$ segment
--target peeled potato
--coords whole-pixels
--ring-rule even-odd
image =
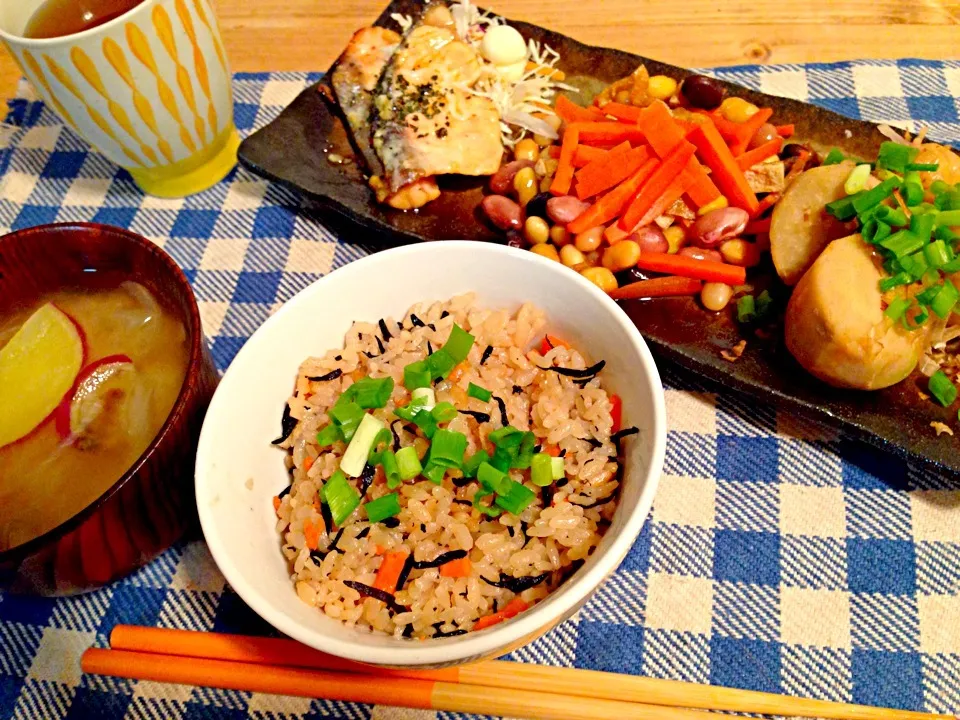
[[[930,186],[935,180],[942,180],[950,185],[960,182],[960,156],[949,148],[935,143],[928,143],[922,145],[918,154],[913,162],[918,163],[935,163],[940,165],[938,171],[921,173],[921,180],[925,188]]]
[[[795,179],[775,206],[772,216],[770,232],[771,255],[778,274],[786,285],[795,285],[828,243],[842,236],[848,232],[844,225],[824,212],[824,205],[845,196],[843,185],[853,168],[853,163],[844,162],[838,164],[813,168],[802,173]]]
[[[785,336],[787,348],[804,368],[819,379],[838,387],[873,390],[893,385],[907,377],[917,365],[926,339],[925,330],[909,331],[885,317],[881,303],[882,297],[878,284],[883,276],[879,258],[857,233],[831,242],[798,283],[788,304],[785,320]]]

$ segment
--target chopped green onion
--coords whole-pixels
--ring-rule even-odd
[[[561,457],[551,457],[551,464],[552,474],[554,480],[561,480],[565,475],[565,460]]]
[[[925,242],[929,241],[934,227],[935,215],[930,213],[914,213],[911,218],[909,228],[911,233]]]
[[[905,165],[905,169],[908,171],[915,171],[934,172],[939,169],[939,163],[914,163],[910,162]]]
[[[473,507],[483,513],[491,517],[498,517],[503,512],[500,508],[492,506],[488,506],[481,504],[481,500],[487,497],[494,495],[493,491],[483,490],[478,490],[474,495],[472,503]]]
[[[947,226],[941,226],[939,227],[935,227],[933,235],[936,239],[940,239],[950,243],[957,241],[960,237]]]
[[[412,421],[423,433],[428,439],[432,439],[437,429],[437,423],[433,416],[431,411],[420,410],[413,415]]]
[[[942,196],[947,198],[947,206],[942,209],[951,210],[960,210],[960,191],[952,191]]]
[[[552,484],[553,479],[552,457],[544,452],[533,455],[530,466],[530,479],[533,484],[542,487]]]
[[[386,427],[380,430],[375,438],[368,458],[368,462],[373,465],[380,464],[380,456],[386,450],[392,447],[393,436],[391,430]]]
[[[509,470],[514,459],[512,453],[506,449],[498,447],[496,448],[493,456],[489,462],[489,464],[498,470],[505,472]]]
[[[320,447],[324,448],[332,445],[337,442],[343,439],[339,428],[335,423],[331,423],[319,431],[316,437],[317,442]]]
[[[419,388],[427,388],[431,386],[431,375],[426,361],[419,361],[408,364],[404,368],[404,385],[408,390],[412,391]]]
[[[354,477],[361,475],[380,431],[386,428],[385,423],[371,414],[365,414],[362,419],[341,460],[340,467],[347,476]]]
[[[914,280],[920,279],[929,268],[925,254],[922,250],[910,255],[901,257],[897,260],[902,270],[910,274]]]
[[[435,390],[431,387],[419,387],[412,391],[410,406],[422,408],[423,410],[430,411],[436,406]]]
[[[457,363],[449,353],[443,347],[430,355],[426,361],[429,372],[432,379],[445,379],[455,367]]]
[[[878,185],[855,196],[852,196],[852,205],[857,214],[859,214],[878,205],[891,195],[901,184],[899,178],[894,177],[883,181]]]
[[[522,513],[536,498],[536,494],[531,490],[522,484],[508,478],[500,484],[501,486],[493,503],[499,507],[515,515]]]
[[[907,312],[902,316],[901,321],[902,325],[907,329],[911,331],[918,329],[926,322],[929,317],[929,315],[923,307],[918,307],[916,313],[911,317],[910,311]]]
[[[509,478],[505,471],[501,471],[489,463],[484,462],[479,465],[477,472],[477,480],[484,489],[495,493],[500,491],[501,484]]]
[[[848,221],[854,218],[858,214],[853,205],[853,196],[843,198],[827,203],[825,208],[828,213],[842,222]]]
[[[344,440],[347,442],[351,441],[365,414],[358,404],[352,400],[346,399],[342,396],[328,412],[332,420],[338,427]]]
[[[938,268],[948,263],[951,259],[948,249],[945,242],[941,240],[936,240],[926,245],[923,249],[924,255],[929,266],[934,268]]]
[[[766,318],[771,312],[773,308],[774,301],[768,290],[764,290],[756,296],[755,301],[756,315],[758,319]]]
[[[900,258],[922,249],[925,243],[923,240],[915,236],[907,230],[901,230],[879,243],[883,247],[892,253],[895,257]]]
[[[422,475],[435,485],[441,485],[444,477],[448,468],[437,464],[429,463],[423,471]]]
[[[960,257],[957,257],[949,262],[945,265],[939,269],[945,273],[950,274],[960,272]]]
[[[349,484],[342,470],[337,470],[324,484],[322,490],[322,496],[330,510],[332,519],[337,526],[341,525],[359,505],[361,500],[359,492]]]
[[[471,382],[468,386],[468,396],[479,400],[482,402],[488,402],[492,396],[492,392]]]
[[[398,487],[403,483],[400,474],[398,462],[395,453],[389,449],[383,452],[380,457],[380,464],[382,465],[387,481],[387,488],[394,489]]]
[[[505,437],[522,432],[512,426],[508,425],[490,432],[488,436],[488,440],[495,445],[499,446],[500,443]]]
[[[488,463],[490,459],[490,455],[486,450],[480,449],[464,462],[461,468],[464,477],[475,478],[477,474],[479,466],[483,463]]]
[[[751,295],[744,295],[738,300],[737,307],[737,316],[738,322],[744,324],[752,322],[756,316],[756,306],[754,297]]]
[[[518,453],[511,463],[511,468],[521,469],[525,469],[529,468],[534,454],[533,450],[536,443],[536,436],[531,432],[523,432],[522,439],[518,449]]]
[[[839,164],[845,160],[844,154],[837,148],[832,148],[821,163],[824,165],[828,165]]]
[[[937,227],[942,226],[949,226],[951,227],[960,225],[960,209],[939,212],[935,219],[935,224]]]
[[[458,412],[451,402],[441,402],[432,409],[431,414],[434,420],[438,423],[447,423],[457,417]]]
[[[879,206],[876,215],[877,219],[885,222],[891,226],[898,227],[906,226],[909,221],[906,215],[901,209],[888,206]]]
[[[395,455],[401,480],[406,481],[410,480],[416,477],[421,473],[423,469],[416,450],[412,445],[398,450]]]
[[[938,283],[935,285],[927,288],[915,296],[915,300],[921,305],[925,306],[929,306],[942,288],[942,283]]]
[[[871,166],[868,164],[861,164],[856,166],[847,178],[844,185],[844,189],[847,195],[853,195],[863,190],[867,180],[871,172]]]
[[[879,284],[879,288],[883,293],[897,287],[909,284],[913,282],[913,278],[909,273],[903,272],[891,277],[882,279]]]
[[[463,433],[439,428],[434,435],[429,453],[429,463],[449,468],[461,468],[463,464],[463,458],[467,445],[467,437]]]
[[[918,206],[923,202],[924,194],[922,187],[919,183],[912,183],[904,183],[902,187],[902,196],[905,204],[909,207],[914,207]]]
[[[940,179],[937,179],[932,182],[929,189],[936,196],[941,194],[952,190],[952,186]]]
[[[931,394],[945,407],[950,406],[956,399],[958,392],[956,387],[942,370],[939,370],[930,377],[928,388]]]
[[[876,163],[878,167],[884,168],[898,172],[904,172],[907,168],[906,166],[911,163],[919,152],[919,148],[892,142],[883,142],[880,147]]]
[[[895,322],[896,321],[901,319],[911,304],[911,300],[904,298],[895,298],[890,304],[885,311],[886,316]]]
[[[474,336],[466,332],[458,325],[454,323],[449,337],[442,349],[448,353],[453,359],[455,364],[462,362],[466,359],[475,341]]]
[[[346,390],[344,394],[364,409],[376,409],[383,408],[389,400],[394,387],[394,378],[388,377],[376,379],[367,377],[357,381]]]
[[[950,281],[944,281],[943,285],[930,304],[931,309],[939,318],[947,318],[960,299],[960,293]]]
[[[399,497],[397,493],[391,493],[369,502],[364,505],[368,520],[372,523],[378,523],[385,519],[398,515],[401,510],[399,501]]]

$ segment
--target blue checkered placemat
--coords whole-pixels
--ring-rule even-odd
[[[729,393],[698,385],[664,368],[669,426],[667,460],[651,517],[623,565],[576,616],[513,656],[517,660],[614,671],[901,708],[960,713],[960,483]],[[89,149],[23,86],[0,133],[0,231],[54,221],[97,221],[128,227],[161,244],[185,270],[195,290],[216,361],[224,369],[248,337],[273,310],[319,276],[370,251],[338,240],[302,206],[297,196],[238,169],[216,187],[183,201],[143,197],[126,174]],[[106,646],[109,631],[117,623],[248,633],[270,632],[225,584],[201,540],[179,544],[135,575],[98,592],[67,599],[39,599],[0,593],[0,718],[50,718],[403,718],[421,720],[452,715],[82,676],[77,659],[90,644]],[[723,69],[715,74],[765,91],[809,100],[854,117],[929,127],[931,138],[960,142],[960,63],[901,61]],[[301,73],[240,74],[235,77],[236,121],[243,134],[268,122],[318,75]]]

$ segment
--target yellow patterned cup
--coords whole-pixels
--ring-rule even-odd
[[[107,157],[126,169],[145,192],[162,197],[180,197],[204,190],[222,179],[234,167],[239,139],[234,123],[230,75],[215,16],[207,0],[146,0],[130,11],[98,27],[75,34],[51,39],[32,39],[21,36],[26,23],[43,0],[4,0],[0,5],[0,37],[41,97],[71,126]]]

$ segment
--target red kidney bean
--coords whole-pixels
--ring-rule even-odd
[[[688,246],[681,249],[678,254],[700,260],[707,260],[717,262],[723,262],[722,254],[715,250]]]
[[[639,244],[641,251],[641,255],[647,253],[663,253],[667,252],[669,248],[669,244],[663,233],[657,225],[648,225],[635,230],[627,239],[633,240]]]
[[[752,149],[758,147],[779,137],[776,127],[770,123],[764,123],[756,132],[748,144],[748,149]]]
[[[714,109],[720,105],[725,95],[725,89],[714,79],[701,75],[692,75],[683,80],[681,87],[681,94],[692,107],[708,110]]]
[[[590,207],[590,204],[571,196],[563,196],[549,199],[546,204],[546,210],[548,218],[555,223],[565,225],[571,222],[581,215],[586,209]]]
[[[733,207],[728,207],[711,211],[696,219],[689,229],[688,235],[694,242],[702,247],[711,247],[717,245],[725,240],[738,236],[743,230],[749,220],[749,215],[744,209]]]
[[[534,167],[535,162],[531,160],[515,160],[504,165],[491,177],[490,184],[490,188],[492,192],[502,195],[509,193],[513,188],[513,183],[514,177],[520,169],[528,167]]]
[[[500,195],[488,195],[482,199],[481,207],[492,223],[500,229],[504,230],[520,228],[523,222],[522,211],[519,205],[511,199]]]

